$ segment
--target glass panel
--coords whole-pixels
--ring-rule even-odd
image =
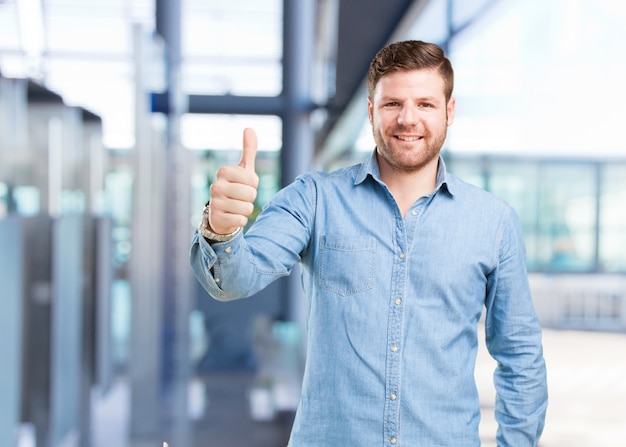
[[[107,175],[105,180],[106,188],[106,199],[113,222],[112,238],[113,240],[113,262],[115,267],[119,269],[125,268],[130,260],[131,252],[131,235],[132,199],[132,189],[133,185],[132,174],[130,166],[123,165],[112,170]]]
[[[280,94],[282,83],[282,2],[278,0],[232,0],[228,2],[186,0],[183,4],[182,49],[183,56],[182,79],[181,85],[187,94],[223,94],[272,96]]]
[[[539,267],[549,271],[592,271],[595,267],[596,196],[596,169],[594,164],[548,164],[540,167],[539,188],[539,203],[537,221]]]
[[[448,171],[465,181],[481,188],[485,189],[485,178],[482,161],[478,158],[474,159],[461,159],[458,157],[453,156],[447,159],[445,154],[442,154],[444,157]]]
[[[198,63],[190,61],[184,65],[182,73],[183,80],[182,87],[187,94],[222,95],[228,94],[243,96],[276,96],[280,94],[282,89],[282,66],[279,61],[268,60],[254,61],[244,60],[236,61],[222,59],[215,63]]]
[[[259,152],[268,151],[279,151],[282,145],[282,121],[278,116],[270,115],[200,114],[184,114],[181,120],[181,138],[183,146],[189,149],[210,150],[222,150],[231,152],[235,163],[239,160],[241,148],[243,129],[247,127],[253,127],[258,135]]]
[[[36,216],[40,211],[40,193],[39,189],[33,186],[16,186],[13,190],[13,199],[15,203],[15,207],[18,214],[25,216]]]
[[[626,272],[626,199],[626,164],[605,166],[602,175],[602,190],[600,208],[599,261],[601,269],[608,272]]]

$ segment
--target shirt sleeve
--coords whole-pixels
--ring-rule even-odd
[[[277,193],[264,208],[261,213],[245,235],[240,234],[228,241],[210,244],[195,231],[190,250],[190,263],[196,277],[205,290],[214,298],[221,301],[228,301],[248,297],[258,292],[280,277],[290,274],[293,267],[299,261],[308,244],[314,211],[313,186],[308,177],[302,177]]]
[[[547,381],[545,361],[543,355],[541,327],[533,306],[525,263],[525,249],[519,220],[513,209],[509,209],[503,219],[495,255],[495,267],[488,280],[485,327],[487,348],[497,363],[494,378],[496,393],[495,416],[498,423],[497,442],[498,447],[536,447],[543,430],[547,405]]]

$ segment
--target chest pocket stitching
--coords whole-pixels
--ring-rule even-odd
[[[375,238],[368,238],[349,236],[331,235],[321,237],[319,256],[319,270],[318,285],[324,289],[342,296],[349,296],[372,288],[374,284],[376,242]]]

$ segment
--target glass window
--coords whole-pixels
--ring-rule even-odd
[[[461,158],[457,156],[450,156],[444,153],[441,153],[445,160],[446,166],[448,171],[465,181],[486,190],[483,164],[480,158]]]
[[[183,4],[182,48],[183,58],[181,87],[189,94],[206,94],[221,95],[225,94],[271,96],[279,95],[282,87],[282,3],[278,0],[233,0],[226,2],[199,0],[186,0]]]
[[[247,127],[253,127],[258,135],[259,152],[266,151],[279,151],[282,145],[282,120],[276,115],[247,115],[225,114],[183,114],[181,121],[181,140],[184,147],[194,150],[219,150],[231,152],[235,162],[239,160],[241,148],[243,129]]]
[[[626,214],[624,210],[626,203],[626,164],[619,164],[605,166],[602,173],[600,208],[599,258],[600,267],[603,271],[612,272],[626,272]]]
[[[538,183],[537,236],[537,244],[538,265],[542,270],[553,271],[593,271],[595,267],[595,242],[597,214],[596,209],[596,166],[592,164],[575,164],[553,163],[540,166]]]

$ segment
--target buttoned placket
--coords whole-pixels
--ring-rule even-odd
[[[403,338],[405,307],[408,267],[408,255],[416,229],[422,201],[419,201],[409,212],[406,219],[397,218],[395,234],[395,244],[396,254],[394,258],[388,322],[388,342],[386,376],[386,401],[384,423],[384,430],[385,440],[384,445],[396,447],[400,445],[400,410],[401,400],[400,389],[401,381],[402,347],[401,342]]]
[[[230,254],[232,253],[233,249],[233,247],[229,245],[224,250],[225,253]],[[221,281],[220,277],[216,275],[215,274],[214,279],[215,283],[219,285],[219,284]]]

